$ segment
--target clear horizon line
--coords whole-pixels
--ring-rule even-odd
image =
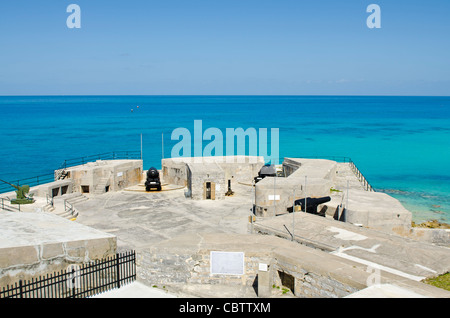
[[[265,96],[268,97],[284,97],[282,96],[291,97],[337,97],[335,96],[344,97],[450,97],[450,95],[423,95],[419,94],[415,95],[395,94],[36,94],[6,95],[0,94],[0,97],[89,97],[112,96],[140,96],[144,97],[157,96],[163,97],[164,96],[170,97],[172,96],[176,97],[191,96],[193,97],[198,96],[227,96],[246,97],[244,96],[253,97],[259,96],[263,97]]]

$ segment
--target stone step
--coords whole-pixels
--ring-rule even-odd
[[[78,196],[74,198],[68,199],[67,202],[73,205],[81,202],[87,201],[89,199],[85,196],[83,195],[79,195],[81,196]]]
[[[98,183],[93,192],[93,194],[98,195],[102,194],[106,192],[106,186],[108,185],[109,179],[110,178],[101,178]]]

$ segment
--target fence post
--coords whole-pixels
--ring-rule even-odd
[[[76,284],[75,277],[75,269],[73,266],[72,271],[72,298],[75,298],[75,282]]]
[[[117,276],[116,274],[117,278],[117,288],[120,288],[120,270],[119,257],[119,253],[117,253],[116,256],[116,268]]]
[[[23,287],[22,280],[19,280],[19,285],[20,295],[19,293],[21,299],[22,297],[23,299]]]

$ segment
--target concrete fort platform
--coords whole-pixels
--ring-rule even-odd
[[[106,193],[81,203],[77,207],[80,214],[76,222],[117,236],[117,251],[135,249],[137,253],[137,268],[138,280],[148,286],[164,287],[169,293],[189,297],[257,297],[259,287],[265,274],[266,297],[345,297],[358,294],[365,298],[371,291],[383,294],[386,289],[398,297],[414,295],[422,297],[450,297],[450,292],[420,282],[423,277],[432,277],[449,271],[450,261],[450,252],[448,248],[346,223],[323,217],[298,212],[274,217],[258,218],[250,225],[249,218],[252,200],[250,187],[242,185],[234,190],[237,194],[220,201],[206,200],[202,201],[189,199],[184,196],[184,189],[147,193],[128,191]],[[219,275],[211,273],[211,251],[244,253],[244,273],[240,275]],[[268,271],[264,273],[259,272],[259,264],[268,264]],[[288,293],[281,293],[278,287],[287,286]],[[287,229],[296,236],[294,243]],[[295,228],[292,232],[293,217],[295,217]],[[378,289],[373,288],[373,284],[380,285]]]
[[[116,253],[116,236],[100,231],[49,213],[5,212],[1,211],[0,216],[0,270],[0,286],[5,286],[21,279],[25,280],[67,269],[67,265],[83,263],[112,256]]]
[[[257,220],[252,225],[253,233],[272,235],[296,242],[331,254],[371,268],[378,268],[385,272],[389,272],[416,281],[420,281],[426,278],[444,274],[450,271],[450,248],[428,243],[373,229],[339,221],[302,212]]]
[[[309,247],[274,236],[249,234],[198,233],[177,236],[141,251],[139,258],[139,279],[147,284],[163,286],[173,293],[201,297],[295,297],[314,298],[323,297],[330,298],[353,297],[417,297],[445,298],[450,297],[450,292],[423,283],[382,269],[374,277],[374,272],[368,269],[367,265],[317,249]],[[243,253],[243,272],[239,275],[218,274],[212,272],[212,252]]]

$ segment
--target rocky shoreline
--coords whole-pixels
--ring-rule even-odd
[[[430,221],[426,221],[419,224],[417,224],[414,222],[412,222],[412,226],[414,227],[429,228],[450,229],[450,224],[444,223],[442,223],[437,220],[428,220]]]

